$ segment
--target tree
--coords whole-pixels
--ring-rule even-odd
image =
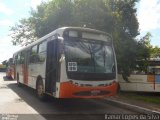
[[[151,33],[148,32],[147,34],[138,41],[137,48],[139,52],[137,52],[137,59],[140,60],[145,59],[146,61],[149,57],[150,59],[151,48],[152,50],[152,45],[150,43],[151,40],[150,40],[152,36]]]
[[[137,49],[144,44],[139,45],[135,38],[139,34],[138,29],[138,23],[136,15],[136,10],[135,5],[138,0],[52,0],[46,3],[44,2],[38,6],[36,10],[32,10],[28,19],[22,19],[19,24],[18,24],[11,28],[12,33],[11,35],[13,39],[13,43],[16,44],[26,45],[30,43],[61,26],[85,26],[91,28],[98,29],[112,34],[114,42],[115,49],[117,57],[119,71],[122,71],[128,75],[133,67],[135,66],[135,62],[137,58],[137,55],[140,55]]]
[[[139,66],[138,64],[139,68],[138,68],[140,71],[144,71],[147,72],[148,60],[150,58],[151,54],[150,53],[152,52],[150,52],[152,48],[152,45],[150,44],[151,38],[152,37],[151,33],[148,32],[147,34],[140,39],[137,43],[137,49],[138,51],[136,55],[136,61],[139,62]],[[135,66],[136,70],[137,68],[137,66]]]
[[[22,19],[21,21],[20,19],[20,24],[16,24],[15,26],[11,28],[11,32],[12,30],[13,32],[10,36],[12,37],[12,41],[13,45],[17,45],[22,44],[20,45],[25,46],[31,43],[36,40],[38,39],[36,39],[37,37],[35,35],[35,30],[33,29],[33,25],[31,21],[29,20],[31,19]]]
[[[113,36],[116,53],[118,62],[118,66],[119,72],[123,72],[125,75],[123,76],[127,76],[131,73],[130,72],[135,65],[137,50],[137,42],[135,39],[135,37],[139,34],[138,29],[138,23],[136,15],[136,10],[134,7],[136,2],[137,2],[136,0],[132,0],[128,1],[124,0],[120,1],[121,0],[112,0],[114,1],[110,1],[112,14],[114,24],[112,32],[112,36]]]
[[[5,60],[1,63],[4,65],[7,65],[7,60]]]
[[[157,46],[156,46],[151,49],[151,53],[149,54],[151,54],[151,58],[155,58],[159,57],[160,59],[160,48]]]

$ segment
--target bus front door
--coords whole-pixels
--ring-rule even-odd
[[[47,44],[47,53],[46,68],[46,76],[45,87],[46,93],[50,93],[51,94],[56,92],[56,82],[58,79],[58,67],[59,69],[58,64],[59,64],[58,61],[58,45],[56,44],[57,42],[57,40],[52,40],[54,41],[49,41]]]

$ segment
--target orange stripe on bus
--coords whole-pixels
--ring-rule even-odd
[[[155,75],[148,75],[147,78],[147,82],[149,82],[153,83],[154,91],[155,89]]]
[[[90,87],[86,87],[86,86],[84,87],[75,85],[69,82],[63,82],[65,83],[60,83],[60,98],[99,98],[111,96],[115,95],[117,90],[118,84],[116,83],[111,84],[113,85],[106,86]],[[91,91],[95,91],[93,90],[107,91],[105,92],[109,91],[109,93],[105,95],[89,96],[77,96],[73,94],[79,92]]]
[[[24,84],[28,85],[28,69],[24,67],[24,64],[22,64],[22,70],[23,80]]]
[[[147,82],[154,82],[155,80],[155,75],[148,75],[147,78]]]

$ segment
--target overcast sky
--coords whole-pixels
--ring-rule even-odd
[[[36,6],[40,4],[42,0],[0,0],[0,44],[0,62],[1,62],[10,58],[13,54],[15,52],[19,49],[20,49],[20,46],[13,46],[11,42],[11,38],[8,36],[10,27],[8,26],[14,26],[14,24],[18,22],[21,18],[24,18],[29,16],[29,12],[31,7],[35,9],[36,9]],[[139,23],[139,26],[140,36],[144,36],[147,32],[151,32],[152,36],[151,44],[155,46],[156,45],[160,47],[160,0],[139,0],[141,1],[137,4],[137,8],[138,10],[137,15]],[[44,0],[46,1],[48,0]]]

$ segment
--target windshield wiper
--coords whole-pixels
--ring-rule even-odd
[[[104,52],[103,52],[104,64],[104,68],[106,65],[106,52],[104,47],[103,45]]]

